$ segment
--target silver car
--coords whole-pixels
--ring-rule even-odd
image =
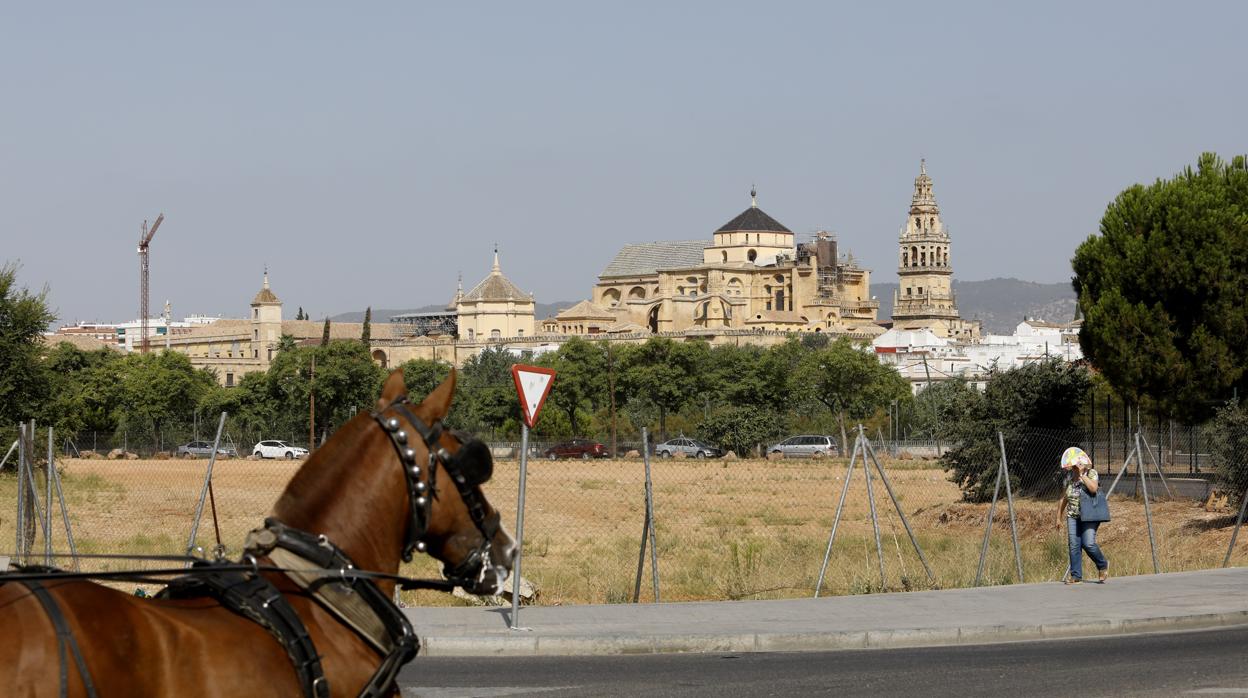
[[[660,458],[672,457],[678,453],[684,453],[687,457],[704,458],[716,458],[724,455],[721,449],[697,440],[685,437],[679,437],[656,445],[655,454]]]
[[[787,457],[837,456],[839,452],[836,439],[826,435],[797,435],[767,447],[767,453],[780,453]]]

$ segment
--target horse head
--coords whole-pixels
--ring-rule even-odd
[[[492,477],[494,460],[487,445],[467,432],[442,427],[455,391],[456,375],[455,370],[417,406],[408,400],[401,370],[395,370],[386,381],[374,415],[395,446],[403,465],[409,491],[403,558],[409,559],[413,551],[426,552],[443,563],[445,576],[470,593],[486,595],[496,594],[512,569],[516,544],[501,524],[499,512],[488,502],[480,487]]]

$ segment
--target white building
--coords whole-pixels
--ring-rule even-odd
[[[983,335],[977,343],[962,343],[938,336],[928,329],[912,330],[891,329],[874,340],[872,344],[878,358],[883,364],[894,366],[910,383],[915,394],[929,383],[959,377],[978,389],[983,389],[989,374],[994,368],[1005,370],[1056,356],[1070,363],[1083,358],[1078,339],[1079,321],[1059,324],[1029,318],[1019,323],[1012,335]]]

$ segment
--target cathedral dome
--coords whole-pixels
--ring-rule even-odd
[[[716,233],[733,232],[771,232],[789,233],[793,232],[757,207],[753,205],[719,228]]]

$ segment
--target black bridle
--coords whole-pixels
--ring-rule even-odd
[[[396,399],[383,408],[370,414],[388,436],[402,464],[409,497],[409,516],[401,558],[410,563],[414,552],[427,552],[426,540],[432,515],[432,501],[438,497],[437,474],[439,463],[446,469],[482,538],[482,542],[455,566],[445,565],[443,572],[448,580],[467,589],[474,588],[482,579],[490,561],[491,542],[499,530],[500,520],[498,512],[488,514],[477,486],[489,479],[491,466],[488,448],[482,442],[465,434],[450,432],[462,443],[453,455],[439,444],[440,437],[447,431],[440,419],[428,425],[410,409],[411,401],[405,396]],[[424,469],[418,464],[416,449],[411,445],[409,434],[403,427],[403,421],[407,422],[422,440],[428,454],[427,465]],[[474,454],[485,463],[473,463],[470,459]]]

